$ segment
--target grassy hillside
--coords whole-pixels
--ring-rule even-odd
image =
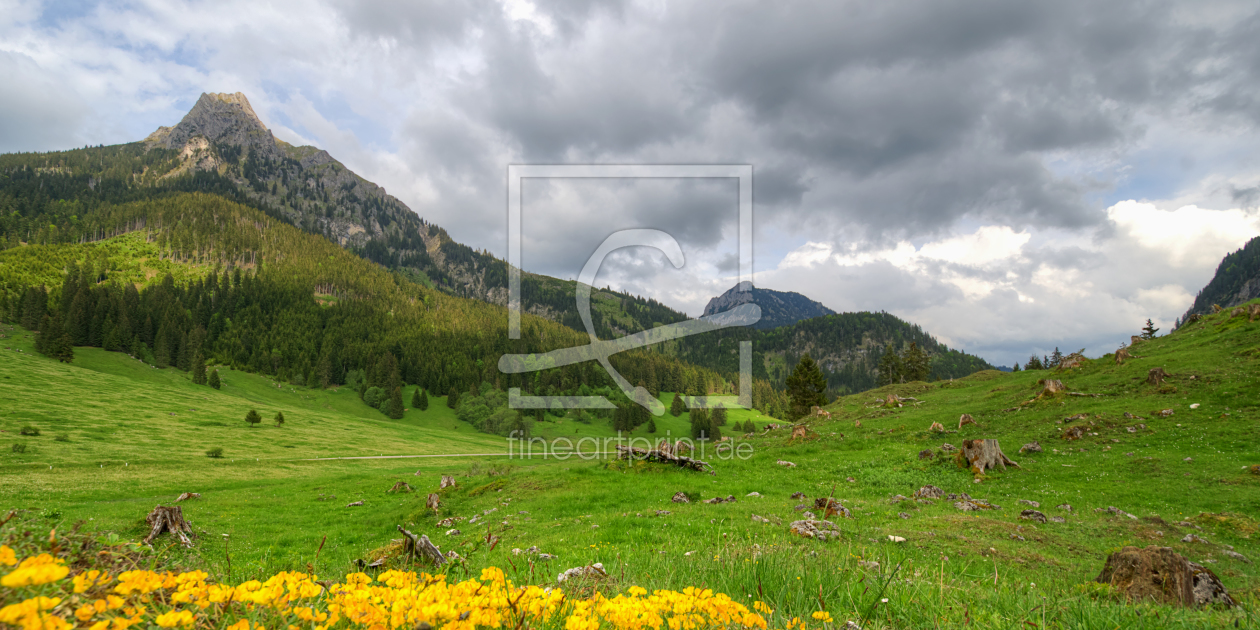
[[[293,456],[474,450],[480,437],[453,427],[439,400],[424,414],[397,421],[353,417],[337,407],[338,393],[306,401],[309,392],[273,388],[267,380],[231,373],[228,388],[195,402],[176,376],[105,356],[68,367],[9,349],[0,367],[5,397],[4,441],[31,444],[26,454],[0,453],[0,506],[23,509],[16,527],[36,531],[84,520],[89,528],[135,541],[146,532],[141,518],[154,505],[190,489],[204,496],[183,505],[197,530],[193,551],[158,547],[157,560],[207,569],[214,576],[237,581],[311,563],[317,572],[336,576],[353,569],[352,560],[386,553],[400,523],[467,557],[467,564],[448,569],[456,578],[498,565],[517,583],[552,584],[559,570],[602,561],[611,577],[595,587],[617,593],[635,584],[657,589],[702,585],[744,601],[765,600],[776,609],[769,622],[779,628],[824,606],[838,622],[863,620],[863,628],[973,627],[1148,628],[1255,627],[1260,587],[1260,478],[1245,469],[1260,462],[1258,392],[1260,324],[1221,314],[1130,349],[1137,357],[1117,366],[1109,355],[1062,372],[979,373],[952,382],[903,384],[840,399],[803,443],[779,429],[750,438],[751,459],[727,459],[707,449],[715,477],[651,464],[549,458],[288,460]],[[1201,611],[1126,604],[1105,588],[1089,585],[1109,552],[1125,545],[1167,545],[1218,573],[1242,608]],[[824,543],[791,536],[786,525],[801,515],[793,507],[833,493],[855,516],[835,519],[842,539]],[[977,438],[996,438],[1021,468],[989,473],[978,483],[941,446]],[[893,501],[926,484],[992,501],[1002,509],[982,513],[958,511],[950,501]],[[246,427],[239,419],[247,405],[269,410],[286,404],[295,409],[286,428]],[[458,488],[444,490],[438,514],[424,508],[423,494],[436,491],[439,474],[457,474]],[[1099,396],[1037,396],[1041,378],[1060,378],[1070,390]],[[1023,500],[1040,502],[1039,511],[1066,521],[1041,524],[1018,519]],[[207,441],[223,442],[236,461],[208,460],[198,452]],[[50,428],[34,439],[16,436],[13,429],[40,416]],[[448,535],[438,519],[486,514],[486,523],[456,523],[462,534]],[[184,426],[203,419],[167,415],[189,407],[213,409],[204,420],[225,426]],[[511,552],[535,545],[559,557],[547,563]],[[894,393],[919,399],[900,408],[885,408],[876,398]],[[1160,387],[1145,384],[1147,372],[1159,366],[1173,376]],[[384,491],[400,479],[416,485],[418,494],[390,495]],[[1065,427],[1089,426],[1081,440],[1062,439]],[[114,437],[92,428],[109,422],[128,425]],[[1019,445],[1036,440],[1045,452],[1019,455]],[[736,503],[709,505],[697,500],[734,494]],[[961,413],[972,414],[978,424],[956,428]],[[669,502],[679,490],[693,497],[689,505]],[[947,426],[946,435],[927,431],[934,420]],[[488,532],[502,538],[493,549],[483,541]],[[71,443],[53,441],[59,430],[71,434]],[[324,536],[329,538],[315,566],[315,552]],[[1180,542],[1190,532],[1206,542]],[[1105,512],[1110,505],[1136,518]]]

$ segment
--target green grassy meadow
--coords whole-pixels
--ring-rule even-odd
[[[604,582],[580,586],[615,593],[633,584],[655,589],[700,586],[773,605],[772,628],[824,608],[842,625],[851,619],[865,628],[1260,628],[1260,477],[1245,469],[1260,462],[1260,323],[1222,313],[1130,349],[1138,357],[1117,366],[1109,355],[1064,371],[983,372],[955,381],[901,384],[842,398],[830,405],[831,419],[810,418],[810,437],[792,442],[788,428],[733,438],[754,451],[749,459],[729,458],[709,447],[699,457],[714,464],[714,476],[640,462],[507,456],[326,459],[317,458],[505,452],[505,441],[460,423],[441,397],[431,397],[429,410],[391,421],[347,392],[277,386],[268,378],[221,369],[222,391],[192,385],[181,371],[155,369],[120,354],[80,347],[70,366],[33,354],[26,332],[6,330],[0,352],[0,508],[22,510],[9,526],[36,531],[84,522],[87,529],[128,541],[144,537],[146,512],[188,490],[203,496],[182,504],[195,529],[195,548],[184,551],[162,537],[152,553],[155,561],[206,569],[217,579],[241,581],[295,568],[338,577],[387,552],[400,524],[467,558],[448,570],[462,578],[493,564],[520,583],[552,584],[563,569],[601,561],[610,574]],[[1092,582],[1108,553],[1125,545],[1166,545],[1215,571],[1242,606],[1229,610],[1192,610],[1126,602]],[[793,537],[787,527],[803,513],[794,507],[831,494],[852,511],[854,519],[834,518],[843,536],[827,543]],[[941,446],[992,437],[1020,467],[989,473],[978,483]],[[958,511],[949,500],[893,502],[926,484],[992,501],[1002,509],[980,513]],[[609,427],[566,419],[536,424],[536,434],[548,437],[611,437]],[[1099,396],[1037,396],[1041,378],[1060,378],[1070,391]],[[443,474],[455,474],[458,486],[441,491],[442,507],[435,513],[423,505]],[[1022,500],[1039,502],[1041,513],[1064,517],[1064,523],[1021,521]],[[686,419],[665,415],[654,437],[687,435]],[[1162,388],[1146,384],[1147,372],[1159,366],[1172,375]],[[892,392],[921,401],[890,409],[878,401]],[[1061,432],[1072,425],[1089,426],[1082,440],[1064,440]],[[533,546],[558,557],[550,561],[512,551]],[[254,407],[265,421],[250,429],[241,418]],[[401,479],[415,487],[416,493],[386,494]],[[762,428],[769,418],[732,412],[732,423],[751,418]],[[1019,447],[1037,440],[1045,452],[1021,455]],[[1097,511],[1110,505],[1133,514],[1135,519]],[[702,499],[737,496],[735,503],[705,504]],[[203,455],[211,446],[225,449],[222,460]],[[287,416],[283,428],[270,424],[277,409]],[[38,437],[18,435],[26,424],[41,429]],[[692,498],[686,505],[669,501],[680,490]],[[448,516],[466,519],[449,527],[437,525]],[[963,412],[978,422],[957,429]],[[26,453],[10,452],[13,443],[27,444]],[[1190,532],[1207,542],[1180,542]],[[938,421],[948,433],[928,431]]]

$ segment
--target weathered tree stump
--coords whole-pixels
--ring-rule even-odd
[[[1154,386],[1158,386],[1162,384],[1164,380],[1170,376],[1163,368],[1157,367],[1158,368],[1153,368],[1149,371],[1147,379],[1147,384]]]
[[[958,427],[960,429],[967,424],[977,424],[973,417],[969,414],[964,413],[960,417]]]
[[[999,468],[1005,470],[1007,465],[1019,468],[1019,464],[1009,459],[1002,451],[997,439],[980,439],[978,440],[964,440],[959,455],[974,474],[980,475],[986,470]]]
[[[1122,365],[1125,360],[1132,358],[1132,356],[1126,348],[1121,348],[1116,351],[1115,356],[1115,364]]]
[[[791,439],[793,441],[799,438],[804,439],[807,437],[808,429],[805,425],[797,425],[793,427]]]
[[[177,506],[168,507],[159,505],[155,507],[151,513],[146,516],[146,521],[151,528],[150,534],[142,542],[147,545],[151,544],[152,540],[165,531],[177,537],[182,545],[187,548],[192,548],[192,543],[186,534],[191,532],[191,525],[184,519],[181,507]]]
[[[456,487],[456,483],[454,477],[450,475],[441,475],[440,489],[444,489],[448,487]]]
[[[1153,600],[1158,602],[1189,607],[1217,604],[1233,607],[1236,603],[1213,572],[1188,560],[1170,548],[1150,546],[1143,549],[1128,546],[1109,556],[1096,582],[1108,584],[1125,594],[1130,601]]]
[[[445,563],[447,559],[442,553],[429,539],[426,535],[417,536],[404,528],[398,524],[397,529],[405,536],[404,545],[404,554],[411,555],[421,559],[431,561],[436,565],[440,565]]]
[[[945,430],[942,424],[934,421],[929,428],[929,431],[936,432],[944,432]]]
[[[1043,385],[1042,395],[1060,393],[1066,391],[1066,388],[1060,379],[1044,379],[1039,382]]]
[[[1134,346],[1143,341],[1145,341],[1143,337],[1134,334],[1131,338],[1130,346]]]
[[[1258,318],[1260,318],[1260,304],[1252,304],[1248,306],[1249,316],[1249,323],[1254,321]]]
[[[427,497],[426,503],[426,507],[433,510],[438,510],[440,506],[440,498],[438,494],[434,493],[430,493]]]
[[[401,480],[397,482],[386,492],[390,494],[403,493],[409,493],[413,491],[413,488],[408,484]]]

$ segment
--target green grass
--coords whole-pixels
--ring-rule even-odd
[[[180,372],[150,368],[120,355],[79,348],[70,367],[24,352],[6,351],[0,366],[0,446],[21,440],[31,446],[21,456],[0,448],[0,506],[21,508],[20,528],[65,527],[76,521],[129,540],[143,537],[145,512],[187,490],[204,496],[183,505],[197,532],[194,550],[158,549],[169,561],[204,568],[221,579],[239,580],[312,564],[321,574],[341,575],[390,544],[400,523],[469,558],[455,576],[474,575],[485,565],[501,566],[518,582],[552,583],[560,570],[601,561],[612,575],[600,588],[702,586],[776,606],[775,627],[825,606],[839,622],[865,618],[864,628],[974,627],[1149,628],[1255,627],[1260,568],[1225,555],[1226,544],[1257,563],[1260,553],[1260,479],[1243,468],[1260,462],[1258,389],[1260,324],[1220,315],[1131,349],[1139,357],[1117,367],[1109,355],[1064,372],[981,373],[950,382],[902,384],[843,398],[830,406],[832,420],[811,420],[812,438],[793,443],[786,428],[745,440],[756,449],[750,460],[726,459],[709,449],[701,456],[715,465],[715,477],[651,464],[567,459],[444,458],[306,461],[302,458],[389,454],[499,452],[502,439],[475,433],[433,396],[428,410],[392,422],[350,394],[274,386],[265,378],[229,371],[222,392],[190,385]],[[1199,611],[1123,603],[1104,589],[1089,586],[1109,552],[1125,545],[1166,545],[1214,570],[1242,605],[1241,609]],[[787,530],[797,505],[833,493],[856,517],[838,520],[842,540],[824,543],[792,537]],[[977,483],[940,446],[978,438],[995,438],[1022,468],[990,473]],[[926,483],[993,501],[1003,509],[978,515],[957,511],[950,501],[892,503]],[[537,425],[543,435],[611,436],[608,427],[565,420]],[[1069,390],[1099,397],[1055,396],[1032,401],[1043,378],[1061,378]],[[441,491],[442,506],[436,515],[423,506],[442,474],[457,474],[458,487]],[[1022,499],[1041,502],[1040,511],[1067,522],[1038,524],[1018,519]],[[282,408],[287,425],[247,428],[241,418],[252,405],[268,419]],[[471,517],[492,509],[487,524],[457,523],[461,536],[447,536],[437,522],[449,516]],[[686,416],[657,418],[659,436],[687,434]],[[1070,442],[1059,437],[1064,427],[1093,421],[1089,436]],[[545,564],[511,552],[534,545],[560,558]],[[887,410],[876,399],[893,392],[921,402]],[[927,431],[934,420],[954,431],[963,412],[979,422],[943,435]],[[1153,366],[1174,375],[1163,389],[1144,384]],[[417,494],[385,494],[398,479],[415,485]],[[21,439],[15,432],[26,423],[40,427],[42,436]],[[1019,445],[1036,440],[1046,452],[1021,456]],[[1094,511],[1109,505],[1133,513],[1137,520]],[[703,504],[697,500],[729,495],[739,497],[734,504]],[[223,446],[226,458],[213,461],[202,454],[209,446]],[[690,505],[669,502],[679,490],[694,497]],[[1180,543],[1192,531],[1208,543]],[[502,538],[492,550],[484,539],[488,532]],[[754,514],[782,524],[755,523]]]

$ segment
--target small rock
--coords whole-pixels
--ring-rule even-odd
[[[671,514],[671,512],[666,510],[656,510],[655,513],[656,516],[666,516]]]
[[[1070,504],[1064,503],[1065,504],[1060,504],[1055,507],[1059,509],[1070,512],[1074,510]]]
[[[1126,427],[1127,432],[1132,433],[1136,433],[1136,428],[1132,427]]]
[[[898,494],[891,498],[891,503],[895,504],[908,499],[902,495]]]
[[[456,536],[461,535],[462,532],[458,529],[450,529],[446,531],[446,535],[449,536]]]
[[[949,443],[943,443],[941,449],[947,452],[951,452],[956,450],[955,446]]]
[[[809,504],[799,504],[793,508],[796,511],[801,511],[805,510],[809,508]]]
[[[761,497],[761,495],[757,492],[751,492],[746,495],[746,497]]]
[[[1194,403],[1189,406],[1190,409],[1198,409],[1200,406],[1200,404],[1198,403]]]
[[[902,543],[906,541],[904,537],[893,535],[888,536],[889,541],[896,543]]]
[[[1038,522],[1043,524],[1047,522],[1047,517],[1040,511],[1028,509],[1022,511],[1019,517],[1020,519]]]
[[[575,567],[567,570],[558,575],[557,582],[564,582],[570,579],[578,577],[585,577],[599,579],[608,576],[601,563],[595,563],[591,565],[582,567]]]
[[[756,514],[752,514],[750,519],[754,522],[767,523],[771,522],[769,520]]]
[[[1161,417],[1169,417],[1175,414],[1173,409],[1164,409],[1157,414]]]
[[[361,500],[355,502],[349,503],[346,507],[364,506],[364,502]]]
[[[944,491],[938,487],[931,485],[926,485],[919,488],[914,494],[915,499],[934,499],[944,497]]]
[[[850,483],[854,483],[857,481],[852,477],[848,477],[847,476],[846,481]]]
[[[781,466],[790,467],[796,467],[796,464],[792,462],[784,460],[778,460],[776,463]]]
[[[1098,508],[1093,511],[1098,512],[1106,512],[1114,515],[1127,517],[1133,520],[1137,520],[1137,517],[1131,514],[1113,506],[1108,506],[1105,508]]]
[[[795,499],[802,499],[805,497],[805,493],[799,491],[794,493],[790,496],[790,498]]]
[[[1039,502],[1036,501],[1020,499],[1017,503],[1028,505],[1034,508],[1039,508],[1040,506]]]
[[[865,569],[876,570],[880,569],[880,563],[875,561],[869,561],[863,560],[859,561],[859,565]]]
[[[909,519],[910,515],[904,512],[900,512],[899,511],[898,516],[903,519]]]
[[[685,493],[680,491],[675,494],[671,499],[672,502],[677,503],[690,503],[689,499]]]
[[[1192,461],[1192,457],[1187,457],[1182,460],[1186,462],[1190,462]]]
[[[1188,534],[1180,540],[1181,542],[1188,543],[1206,543],[1206,540],[1194,534]]]
[[[1243,562],[1249,564],[1252,562],[1242,554],[1232,550],[1223,550],[1222,554],[1235,559]]]
[[[1015,540],[1022,541],[1026,541],[1026,540],[1023,536],[1013,533],[1012,532],[1009,536],[1010,539]]]
[[[1034,441],[1023,445],[1019,450],[1020,453],[1039,453],[1044,452],[1038,441]]]
[[[539,553],[537,558],[541,561],[550,561],[557,558],[559,556],[555,554],[545,553]]]
[[[930,449],[926,449],[919,452],[918,457],[919,460],[930,459],[934,458],[934,453]]]
[[[1188,521],[1181,521],[1175,524],[1182,527],[1187,527],[1202,531],[1202,528]]]
[[[792,522],[790,526],[790,532],[798,536],[817,539],[823,541],[833,538],[840,538],[840,533],[834,524],[829,521],[823,520],[816,520],[812,519],[802,520]]]
[[[1049,522],[1060,523],[1066,523],[1066,518],[1059,516],[1053,516],[1049,517]]]

